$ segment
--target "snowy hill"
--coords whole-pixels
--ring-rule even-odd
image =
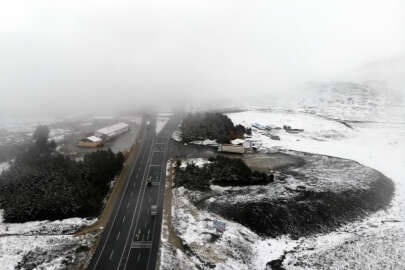
[[[297,106],[305,112],[310,113],[329,118],[347,121],[383,121],[388,120],[391,122],[400,121],[401,115],[391,114],[392,110],[401,105],[402,98],[398,92],[389,90],[384,83],[375,81],[370,81],[361,84],[357,83],[345,82],[312,83],[308,85],[304,95],[298,102]]]

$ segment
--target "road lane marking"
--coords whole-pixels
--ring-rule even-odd
[[[130,202],[128,202],[127,207],[128,208],[130,204]]]
[[[140,251],[137,258],[137,262],[139,262],[141,255]]]
[[[141,179],[141,184],[138,197],[135,206],[135,210],[132,217],[130,227],[129,233],[127,237],[124,245],[124,249],[121,256],[119,264],[119,266],[121,265],[128,242],[133,228],[137,229],[138,220],[141,212],[142,202],[144,198],[145,192],[146,182],[146,176],[149,175],[150,170],[150,166],[146,166],[151,164],[152,162],[152,158],[153,144],[155,143],[156,137],[154,137],[151,142],[150,149],[150,150],[146,152],[149,153],[147,157],[148,157],[146,161],[144,173]],[[126,266],[128,261],[129,255],[125,260],[124,265],[124,269],[126,269]],[[133,241],[132,240],[134,236],[132,236],[131,242]],[[137,211],[138,207],[139,205],[139,211],[138,209]],[[134,225],[134,221],[135,219],[135,223]]]
[[[126,216],[124,216],[122,220],[122,222],[123,224],[126,218]]]
[[[120,236],[120,232],[118,232],[118,234],[116,238],[116,240],[118,240]]]
[[[163,205],[164,190],[165,186],[165,185],[159,185],[158,192],[157,204],[158,206]],[[152,231],[153,233],[157,228],[158,232],[160,231],[162,224],[160,224],[160,228],[158,227],[156,228],[156,226],[158,222],[158,218],[157,218],[153,220]],[[152,256],[152,245],[149,251],[146,269],[150,268],[149,267],[150,260]],[[163,174],[163,168],[161,168],[159,176],[159,183],[161,180],[162,175],[164,175],[164,179],[166,179],[167,175],[166,174],[166,170]],[[168,148],[168,143],[166,143],[164,150],[167,154]],[[162,186],[163,186],[163,196],[159,196],[161,191]],[[163,219],[163,208],[161,216],[162,218],[160,221],[161,223]],[[151,234],[151,243],[153,243],[153,234]],[[166,164],[165,168],[167,165],[168,160],[166,159]],[[163,154],[163,158],[165,157]],[[159,233],[159,237],[160,237],[160,233]],[[159,239],[158,242],[159,244]]]
[[[110,236],[112,229],[113,228],[117,218],[119,211],[118,211],[120,208],[128,188],[130,185],[130,181],[125,181],[127,182],[125,185],[124,189],[121,193],[121,194],[118,206],[117,211],[115,211],[113,221],[109,228],[108,232],[100,252],[99,253],[93,269],[97,269],[96,268],[104,251],[106,245]],[[143,139],[138,143],[140,143],[140,147],[139,151],[136,155],[135,160],[133,163],[130,173],[128,176],[129,180],[131,178],[134,172],[137,163],[141,158],[148,151],[145,151],[145,144],[143,143],[144,139]]]
[[[111,261],[114,251],[113,249],[109,257],[110,262]]]

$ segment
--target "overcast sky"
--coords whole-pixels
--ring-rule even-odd
[[[259,99],[270,93],[283,93],[308,80],[327,80],[371,62],[404,54],[405,40],[405,1],[399,0],[285,0],[281,1],[197,0],[106,0],[88,1],[79,0],[59,1],[32,0],[22,1],[3,1],[0,5],[0,114],[28,113],[33,114],[87,110],[133,106],[152,101],[163,103],[173,99],[222,98],[230,95],[241,98],[255,96]]]

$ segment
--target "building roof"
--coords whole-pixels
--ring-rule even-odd
[[[228,147],[243,148],[243,146],[242,145],[232,144],[222,144],[222,146]]]
[[[103,128],[96,131],[96,133],[101,133],[99,134],[107,135],[107,136],[123,129],[125,129],[129,127],[129,125],[123,122],[119,122],[121,123],[114,124],[114,125]]]
[[[92,142],[98,142],[102,141],[102,139],[95,136],[90,136],[86,138],[88,140]]]

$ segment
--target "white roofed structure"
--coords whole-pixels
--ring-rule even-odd
[[[100,129],[95,132],[95,136],[101,138],[105,139],[109,139],[117,136],[129,130],[129,125],[123,122],[121,122],[111,126]]]
[[[102,141],[102,139],[98,137],[94,136],[91,136],[87,137],[87,141],[88,140],[92,142],[98,142]]]

